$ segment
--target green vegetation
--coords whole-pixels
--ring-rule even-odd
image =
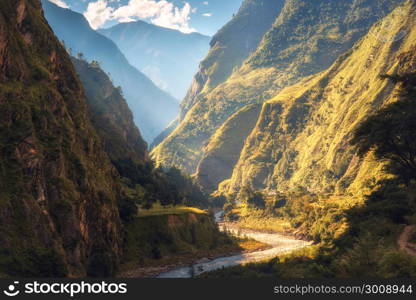
[[[184,176],[176,169],[155,168],[148,157],[147,146],[134,124],[131,112],[122,96],[120,89],[113,86],[107,74],[102,71],[98,62],[86,63],[82,54],[71,60],[62,43],[57,40],[43,16],[40,2],[36,0],[24,0],[17,3],[1,1],[0,6],[0,110],[2,114],[0,126],[0,273],[6,276],[37,276],[48,277],[85,276],[102,277],[114,275],[117,271],[125,245],[124,227],[136,220],[139,205],[151,208],[154,203],[160,202],[164,205],[207,205],[206,197],[188,176]]]
[[[149,209],[139,209],[138,217],[160,216],[161,215],[177,215],[193,213],[196,214],[207,214],[207,212],[203,210],[199,209],[195,207],[189,207],[180,205],[174,206],[173,205],[163,206],[157,203],[151,206],[153,207]]]
[[[338,195],[350,197],[352,202],[357,198],[362,198],[375,188],[377,181],[390,177],[383,170],[384,161],[375,160],[371,151],[364,157],[359,156],[356,149],[349,143],[357,126],[375,112],[389,103],[396,101],[395,85],[391,82],[380,78],[380,74],[392,73],[403,64],[409,67],[414,59],[414,40],[416,36],[413,2],[408,2],[396,9],[401,13],[389,15],[374,26],[370,31],[376,31],[392,23],[392,17],[395,23],[390,29],[391,36],[397,35],[406,27],[407,35],[398,40],[386,40],[378,39],[370,32],[349,51],[344,54],[326,71],[304,79],[298,83],[284,89],[273,98],[265,102],[256,125],[247,138],[231,177],[219,185],[219,193],[238,198],[240,189],[245,186],[249,186],[266,194],[280,192],[286,193],[302,187],[311,194],[326,195]]]
[[[147,156],[146,145],[135,125],[130,111],[118,88],[114,88],[110,80],[96,62],[89,63],[82,59],[72,58],[73,62],[85,88],[88,108],[93,123],[108,155],[118,174],[119,179],[117,183],[121,195],[118,199],[119,214],[124,226],[123,242],[122,272],[135,272],[136,276],[146,272],[146,267],[171,265],[183,261],[190,261],[200,258],[241,251],[248,248],[259,247],[258,243],[246,241],[239,247],[240,241],[219,232],[211,216],[201,208],[207,208],[210,204],[207,197],[189,176],[185,176],[177,168],[156,168]],[[93,261],[92,270],[98,270],[109,263],[101,259]]]
[[[118,202],[121,219],[126,223],[133,220],[137,215],[138,207],[151,208],[156,202],[164,206],[175,205],[191,205],[201,207],[207,207],[209,203],[206,197],[190,177],[183,175],[177,168],[155,168],[152,161],[148,158],[147,147],[134,123],[132,114],[119,89],[114,87],[107,74],[102,71],[96,61],[89,63],[82,58],[72,59],[86,92],[88,109],[91,115],[91,120],[104,145],[105,150],[119,174],[121,178],[120,183],[120,188],[122,195]]]
[[[140,129],[144,139],[150,142],[176,117],[179,107],[177,99],[156,86],[153,82],[130,63],[123,52],[117,47],[115,43],[103,35],[92,29],[83,14],[76,12],[72,10],[63,8],[48,0],[40,0],[46,18],[55,35],[60,39],[64,41],[66,46],[73,55],[82,54],[80,58],[90,61],[94,60],[99,61],[102,68],[106,73],[110,74],[115,86],[121,86],[123,90],[124,96],[134,114],[136,123]]]
[[[416,93],[413,87],[416,86],[416,73],[403,74],[405,75],[391,76],[386,76],[394,81],[402,84],[404,90],[400,96],[405,99],[389,105],[366,120],[358,129],[355,134],[353,141],[359,148],[359,152],[362,156],[371,151],[374,152],[375,156],[378,160],[385,161],[389,163],[386,167],[391,173],[408,184],[416,178],[416,116],[414,112]]]
[[[238,252],[242,250],[238,245],[237,241],[226,234],[220,232],[217,226],[211,217],[204,213],[194,212],[188,208],[186,212],[182,209],[170,209],[171,214],[166,214],[159,209],[142,214],[137,218],[126,226],[126,245],[123,270],[129,270],[148,266],[176,264],[177,265],[182,261],[194,261],[200,258],[224,255],[234,252]]]
[[[266,208],[265,207],[265,200],[263,195],[259,192],[254,191],[249,187],[243,187],[240,192],[240,198],[243,203],[246,203],[247,206],[262,209]]]
[[[147,172],[141,172],[141,177],[132,179],[124,177],[122,180],[124,184],[123,188],[124,192],[124,197],[119,204],[122,218],[125,222],[129,222],[137,215],[138,207],[141,206],[145,209],[150,209],[155,204],[159,203],[164,206],[177,206],[182,207],[183,205],[200,207],[201,208],[207,208],[210,204],[208,198],[194,182],[191,178],[182,174],[178,169],[172,168],[166,170],[162,168],[154,168],[150,162],[147,166]]]
[[[414,130],[405,130],[415,124],[416,116],[414,108],[416,73],[406,73],[406,75],[388,76],[398,84],[400,89],[399,100],[382,108],[359,125],[351,142],[360,150],[360,154],[364,155],[368,152],[375,152],[375,157],[386,162],[384,170],[392,175],[392,179],[379,181],[376,187],[363,203],[359,203],[349,208],[338,205],[330,199],[322,202],[316,201],[316,196],[299,194],[295,198],[288,196],[286,204],[269,213],[289,221],[292,227],[298,229],[298,233],[304,233],[318,244],[312,248],[275,259],[267,263],[247,265],[220,271],[205,275],[211,277],[245,277],[249,276],[290,278],[295,277],[346,277],[350,278],[365,277],[400,278],[416,276],[416,257],[399,250],[397,244],[398,236],[403,230],[403,224],[415,225],[416,209],[416,179],[410,169],[414,167],[402,158],[413,157]]]
[[[380,188],[370,195],[364,203],[349,209],[336,209],[333,204],[319,210],[310,208],[301,210],[305,203],[296,199],[292,199],[298,207],[278,209],[283,215],[294,208],[296,213],[296,219],[291,222],[291,230],[296,229],[297,236],[313,238],[316,244],[305,249],[283,256],[274,259],[266,263],[252,264],[230,268],[208,274],[203,277],[238,278],[256,277],[283,278],[293,278],[342,277],[347,278],[370,277],[393,278],[416,277],[416,257],[407,254],[397,249],[397,239],[403,228],[402,224],[414,217],[416,212],[415,199],[415,184],[410,189],[406,189],[395,181],[380,183]],[[279,217],[275,221],[290,220],[285,217]],[[305,201],[310,197],[302,196]],[[308,203],[315,203],[310,198]]]
[[[1,1],[0,16],[0,99],[0,225],[0,273],[15,276],[109,276],[115,272],[121,253],[120,226],[117,205],[118,192],[114,186],[113,168],[88,117],[83,89],[65,49],[55,37],[43,16],[40,1],[26,0],[17,2]],[[93,261],[106,261],[98,270],[94,269]]]
[[[174,166],[190,174],[195,173],[207,152],[204,146],[210,143],[218,130],[235,113],[246,105],[262,103],[272,98],[284,88],[299,81],[303,78],[325,70],[329,67],[346,51],[351,49],[355,43],[368,33],[371,26],[391,11],[401,0],[389,0],[377,1],[376,6],[372,0],[360,1],[359,6],[355,0],[337,1],[321,0],[317,1],[301,0],[287,1],[257,1],[266,7],[272,3],[279,6],[284,2],[283,10],[277,14],[256,50],[239,64],[234,66],[232,72],[220,72],[220,80],[208,88],[209,83],[193,86],[191,96],[187,98],[181,112],[181,121],[177,128],[157,147],[151,153],[158,165]],[[255,141],[267,137],[276,132],[274,126],[278,121],[279,112],[265,105],[259,118],[268,131],[256,131],[248,143],[249,132],[243,140],[246,146],[263,150]],[[242,30],[237,16],[235,22],[230,22],[229,26],[235,26],[232,37],[226,36],[227,47],[222,47],[221,41],[212,46],[212,53],[233,49],[234,44],[241,49],[245,46],[240,43],[245,40],[237,32],[249,38],[246,28]],[[274,143],[269,139],[262,154],[263,161],[257,166],[249,168],[246,173],[259,171],[259,182],[264,182],[263,174],[269,172],[277,157],[268,157],[268,148],[274,147]],[[292,125],[300,120],[308,120],[308,112],[319,104],[321,97],[316,94],[315,100],[307,103],[298,102],[291,115],[295,117],[288,120]],[[211,69],[229,68],[220,55],[209,56],[209,68],[205,69],[196,77],[197,81],[203,79],[212,80]],[[255,8],[246,12],[246,17],[263,20],[263,16]],[[342,81],[333,85],[339,88],[348,85]],[[237,148],[236,158],[246,151]],[[217,177],[215,168],[212,168],[213,178]],[[305,91],[303,82],[298,88]],[[286,95],[286,101],[290,101],[291,95]],[[316,123],[320,122],[320,116],[316,116]],[[211,173],[205,172],[204,177],[209,177]],[[370,57],[365,53],[360,59]],[[247,154],[257,152],[253,148]],[[324,185],[329,186],[326,181],[320,180]],[[322,118],[329,113],[322,112]],[[326,120],[333,125],[334,120]],[[339,106],[334,102],[333,109]],[[233,41],[235,36],[239,37],[237,41]],[[305,94],[303,100],[310,98]],[[268,114],[266,119],[261,117]]]

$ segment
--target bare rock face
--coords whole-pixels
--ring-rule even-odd
[[[66,51],[55,37],[43,16],[39,0],[21,0],[17,1],[3,1],[0,5],[0,215],[0,273],[18,276],[107,276],[115,273],[121,253],[121,227],[116,203],[118,198],[117,175],[89,118],[83,89],[76,75]]]

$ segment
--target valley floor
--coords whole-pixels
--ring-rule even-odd
[[[197,253],[180,255],[174,255],[150,262],[145,265],[140,265],[135,267],[129,266],[118,274],[118,278],[150,278],[157,277],[162,274],[168,273],[178,269],[186,268],[190,268],[203,262],[211,261],[222,257],[226,257],[238,255],[244,255],[250,253],[254,253],[258,251],[262,251],[271,248],[267,244],[256,241],[242,241],[236,246],[223,247],[222,249],[218,249],[214,251],[201,251]]]
[[[257,241],[269,247],[260,249],[255,249],[242,253],[224,256],[213,259],[204,259],[193,264],[181,267],[167,272],[162,273],[157,277],[162,278],[190,278],[199,275],[203,273],[225,268],[249,263],[265,261],[273,258],[279,255],[286,254],[294,251],[299,250],[312,244],[312,242],[297,239],[293,237],[279,233],[265,232],[261,230],[247,229],[239,227],[236,223],[224,222],[220,222],[219,225],[222,230],[241,238]]]
[[[245,254],[268,249],[272,246],[267,243],[246,237],[236,237],[219,231],[216,223],[220,221],[216,213],[215,220],[210,217],[206,211],[190,207],[181,206],[171,207],[163,207],[156,205],[151,209],[141,211],[137,218],[127,226],[128,237],[130,246],[125,250],[127,259],[122,266],[118,276],[124,278],[150,278],[169,271],[198,264],[202,261],[210,261],[218,258]]]

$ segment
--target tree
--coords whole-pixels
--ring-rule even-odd
[[[387,106],[365,120],[356,130],[352,140],[352,144],[357,146],[359,155],[363,156],[369,152],[373,152],[378,160],[387,162],[387,168],[390,173],[395,175],[407,184],[412,180],[416,179],[416,92],[415,88],[416,84],[416,73],[399,76],[382,76],[402,85],[401,86],[400,100]]]
[[[83,61],[84,60],[85,60],[84,54],[82,52],[78,52],[80,53],[77,53],[77,57],[78,59]]]
[[[124,96],[123,91],[121,86],[117,86],[116,88],[118,92],[121,96]]]
[[[100,63],[96,60],[92,60],[91,62],[91,66],[96,68],[100,68]]]

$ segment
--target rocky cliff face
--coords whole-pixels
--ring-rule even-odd
[[[97,63],[90,63],[78,59],[72,58],[73,63],[86,92],[87,104],[92,123],[104,145],[105,150],[121,175],[124,175],[124,170],[118,167],[124,164],[143,164],[149,161],[147,149],[147,145],[142,138],[139,130],[134,123],[133,116],[126,101],[123,97],[120,90],[114,87],[108,76],[100,67]]]
[[[198,94],[189,109],[178,126],[160,145],[153,150],[152,154],[158,163],[164,165],[175,165],[190,173],[194,173],[205,154],[205,147],[228,118],[243,107],[250,104],[261,103],[273,97],[283,88],[298,81],[302,78],[324,70],[328,67],[345,51],[353,46],[359,39],[365,35],[373,24],[387,14],[401,1],[397,0],[388,0],[378,1],[376,6],[373,1],[359,1],[355,0],[341,1],[320,0],[316,1],[288,0],[269,31],[265,35],[256,51],[248,57],[240,68],[236,68],[225,80],[210,90]],[[222,62],[214,60],[213,65]]]
[[[83,89],[65,50],[55,37],[43,16],[41,5],[38,0],[0,1],[0,207],[0,273],[11,275],[36,276],[104,276],[112,274],[116,269],[121,253],[120,221],[116,203],[118,198],[117,175],[90,121]]]
[[[416,67],[415,28],[415,7],[413,1],[407,1],[405,5],[399,7],[391,14],[373,26],[367,35],[350,50],[344,54],[327,70],[282,90],[278,95],[264,104],[257,123],[247,140],[231,179],[221,183],[220,191],[235,195],[244,186],[251,186],[269,192],[286,191],[301,187],[315,193],[335,193],[347,195],[361,196],[371,189],[378,179],[383,178],[382,166],[369,157],[361,160],[349,143],[354,130],[361,121],[384,105],[396,99],[395,86],[387,80],[380,78],[381,74],[392,74],[414,71]]]

